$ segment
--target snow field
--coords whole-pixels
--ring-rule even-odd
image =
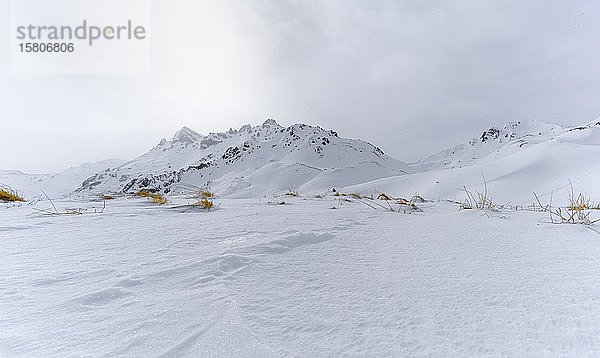
[[[220,199],[218,211],[189,211],[151,205],[141,198],[109,201],[105,213],[74,216],[31,216],[29,206],[1,207],[0,238],[0,356],[43,357],[88,356],[203,356],[278,357],[303,356],[592,356],[600,353],[600,287],[600,235],[584,226],[547,224],[545,213],[458,211],[456,205],[444,202],[422,204],[424,212],[409,215],[375,210],[360,204],[342,202],[334,198],[317,199],[285,197],[286,205],[269,205],[269,199]],[[59,209],[73,203],[57,202]]]

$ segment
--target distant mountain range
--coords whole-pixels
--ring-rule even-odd
[[[258,126],[246,125],[237,130],[204,135],[184,126],[170,140],[162,139],[155,147],[141,156],[125,163],[115,160],[83,165],[58,174],[31,175],[13,171],[0,171],[0,183],[9,185],[26,193],[39,193],[40,187],[57,196],[66,194],[87,195],[115,193],[133,193],[142,189],[169,194],[187,193],[191,187],[207,187],[224,197],[254,197],[292,190],[309,193],[342,188],[347,191],[377,192],[384,191],[394,194],[411,195],[417,192],[429,197],[442,199],[460,197],[463,186],[482,191],[484,177],[490,190],[506,201],[531,202],[533,190],[546,199],[556,192],[561,196],[572,182],[600,198],[600,122],[593,122],[578,128],[540,122],[513,123],[484,130],[481,135],[466,142],[414,163],[406,163],[387,156],[377,147],[364,141],[339,137],[336,132],[305,124],[297,124],[284,128],[271,119]]]
[[[0,185],[8,185],[27,197],[31,198],[42,195],[41,188],[49,195],[54,196],[60,196],[71,192],[80,187],[83,181],[91,176],[108,169],[116,167],[122,164],[123,160],[113,159],[92,163],[86,163],[76,167],[72,167],[62,172],[53,174],[29,174],[14,170],[0,170]]]

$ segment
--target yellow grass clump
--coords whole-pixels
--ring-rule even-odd
[[[395,203],[399,205],[410,205],[411,203],[411,202],[403,198],[398,198],[396,201],[395,199]]]
[[[377,199],[380,200],[392,200],[394,199],[390,196],[382,192],[381,192],[378,197]]]
[[[151,201],[155,203],[160,205],[164,204],[168,201],[167,200],[163,195],[155,193],[152,193],[147,190],[140,190],[134,195],[141,197],[147,197],[151,199]]]
[[[207,189],[204,189],[200,191],[200,197],[205,199],[212,198],[214,197],[214,193]]]
[[[204,198],[194,203],[189,205],[189,206],[198,207],[208,210],[214,207],[215,205],[213,201],[209,198]]]
[[[152,198],[153,202],[160,205],[165,204],[166,204],[167,200],[163,195],[158,194],[154,194],[150,196]]]
[[[567,208],[569,211],[573,211],[577,212],[590,209],[587,204],[583,203],[580,203],[576,204],[572,204],[567,206]]]
[[[210,200],[207,198],[203,198],[203,199],[199,201],[199,205],[203,207],[203,208],[208,210],[209,209],[213,207],[214,207],[214,203]]]
[[[358,193],[352,193],[347,195],[355,199],[366,199],[373,200],[373,197],[371,196],[362,195]],[[342,195],[344,195],[343,193]]]
[[[27,201],[16,192],[8,188],[0,188],[0,201],[9,202],[24,202]]]
[[[372,195],[370,196],[364,195],[357,193],[349,193],[351,194],[342,193],[338,191],[337,190],[334,194],[335,197],[348,197],[359,200],[364,199],[373,200],[373,196]]]
[[[145,190],[141,190],[137,192],[136,191],[135,196],[144,197],[149,197],[151,193],[149,191]]]

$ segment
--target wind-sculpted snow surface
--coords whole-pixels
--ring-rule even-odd
[[[359,140],[340,138],[336,132],[303,124],[298,124],[285,128],[279,125],[272,119],[259,126],[245,126],[239,129],[221,133],[212,133],[206,136],[197,133],[186,127],[177,132],[171,141],[163,140],[154,148],[142,156],[109,171],[100,173],[87,179],[78,191],[85,193],[106,193],[110,192],[133,193],[141,189],[169,193],[185,191],[190,185],[199,186],[209,185],[222,196],[237,197],[251,197],[290,189],[325,190],[334,185],[349,185],[375,179],[404,173],[407,169],[406,164],[386,156],[379,148]]]
[[[410,215],[381,211],[333,197],[318,199],[286,197],[287,205],[273,205],[262,199],[222,199],[218,210],[183,211],[169,206],[153,206],[141,199],[111,200],[103,214],[56,216],[31,215],[29,206],[1,206],[0,231],[0,357],[66,357],[73,356],[174,357],[455,356],[593,356],[600,354],[600,289],[597,283],[600,272],[600,234],[583,226],[546,224],[542,213],[460,211],[450,203],[423,203],[423,212]],[[58,208],[76,204],[56,200]],[[174,206],[186,200],[173,198]]]

